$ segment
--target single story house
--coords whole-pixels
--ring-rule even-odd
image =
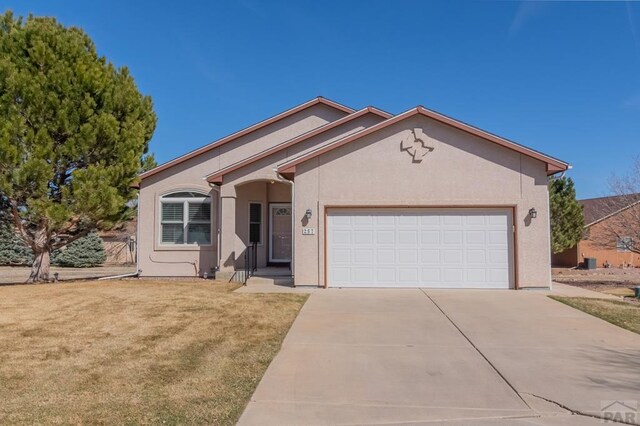
[[[420,106],[395,116],[372,106],[356,110],[324,98],[318,97],[143,173],[139,183],[139,267],[142,276],[216,276],[241,282],[245,269],[256,274],[274,267],[293,277],[295,284],[325,287],[386,287],[497,288],[549,287],[550,283],[548,176],[568,170],[568,163]]]
[[[552,265],[558,267],[578,267],[582,265],[585,258],[595,258],[597,267],[608,265],[612,267],[640,267],[640,256],[632,252],[625,243],[630,236],[625,234],[625,229],[632,223],[637,223],[640,216],[640,194],[632,194],[630,195],[620,195],[579,200],[577,201],[582,205],[585,225],[585,232],[583,238],[577,245],[562,252],[552,255]],[[621,238],[616,238],[611,232],[619,234]],[[630,232],[630,234],[637,234],[637,232]]]

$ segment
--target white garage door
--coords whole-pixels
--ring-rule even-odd
[[[410,209],[328,209],[327,248],[328,287],[417,287],[440,288],[513,288],[513,226],[511,209]]]

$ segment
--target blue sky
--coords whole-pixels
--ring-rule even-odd
[[[396,114],[420,104],[570,162],[579,197],[596,197],[607,193],[607,181],[613,172],[624,173],[640,153],[640,2],[523,2],[457,1],[437,2],[415,1],[275,1],[245,0],[230,2],[188,1],[0,1],[1,7],[19,14],[53,15],[65,24],[82,27],[95,41],[99,52],[117,65],[130,67],[141,91],[153,98],[159,122],[150,147],[161,163],[319,95],[356,108],[373,105]]]

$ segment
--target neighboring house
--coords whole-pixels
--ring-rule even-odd
[[[137,218],[133,218],[111,230],[97,232],[102,239],[107,257],[105,263],[115,265],[136,264],[136,248]]]
[[[217,277],[239,280],[249,246],[255,241],[258,267],[280,266],[283,272],[294,276],[295,284],[328,287],[398,287],[493,288],[548,287],[550,283],[549,224],[547,176],[566,170],[569,164],[420,106],[395,116],[372,107],[356,110],[319,97],[180,157],[141,175],[140,188],[139,265],[143,276],[196,276],[216,272]]]
[[[612,267],[634,266],[640,268],[640,256],[628,250],[623,241],[618,241],[613,237],[609,236],[607,229],[619,224],[626,214],[640,215],[640,193],[637,198],[633,196],[613,196],[588,199],[578,201],[583,207],[585,230],[583,239],[575,246],[552,256],[552,265],[559,267],[577,267],[582,265],[585,258],[595,258],[598,267],[604,267],[606,263]]]

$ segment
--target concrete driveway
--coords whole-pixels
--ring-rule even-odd
[[[400,423],[584,425],[602,424],[602,420],[590,416],[602,416],[601,404],[612,400],[631,401],[640,400],[640,337],[547,298],[543,292],[529,291],[347,290],[332,289],[313,293],[286,337],[281,351],[269,367],[240,420],[240,424],[396,424]]]

